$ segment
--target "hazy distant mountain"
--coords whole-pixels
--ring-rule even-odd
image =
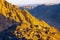
[[[28,5],[20,6],[19,5],[20,9],[25,9],[29,10],[33,9],[37,6],[39,5],[36,4],[32,4]]]

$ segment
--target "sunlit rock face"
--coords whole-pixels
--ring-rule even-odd
[[[43,20],[40,20],[31,15],[27,10],[24,9],[24,10],[19,9],[18,6],[13,5],[3,0],[0,0],[0,17],[1,19],[0,19],[0,23],[1,25],[0,26],[2,29],[0,29],[1,30],[1,35],[0,35],[0,38],[1,40],[6,40],[7,39],[7,40],[14,40],[15,39],[15,40],[60,40],[60,32],[57,29],[52,26],[48,25],[46,22],[43,21]],[[14,39],[12,39],[12,37],[11,36],[13,36]],[[6,25],[6,26],[3,26],[3,25]],[[16,24],[17,22],[18,24]],[[6,27],[5,29],[4,27]],[[15,38],[14,36],[16,36]],[[16,39],[17,37],[18,39]],[[9,21],[9,22],[6,22]],[[15,28],[15,27],[17,27]],[[2,29],[4,29],[2,30]],[[14,29],[16,29],[14,30]],[[10,34],[10,33],[12,33]],[[2,35],[4,35],[2,36]],[[6,21],[5,20],[6,20]],[[14,24],[14,25],[13,24]],[[15,24],[16,24],[16,25]],[[3,26],[3,27],[2,27]],[[8,37],[8,38],[7,37]]]

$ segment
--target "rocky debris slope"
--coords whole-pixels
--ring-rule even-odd
[[[60,32],[57,29],[52,26],[48,25],[46,22],[43,21],[43,20],[40,20],[31,15],[28,11],[24,9],[24,10],[19,9],[18,6],[16,6],[9,3],[7,1],[4,0],[0,0],[0,15],[2,16],[0,18],[1,18],[0,20],[1,20],[0,23],[1,25],[0,25],[0,28],[4,28],[4,30],[8,29],[8,27],[13,27],[13,26],[10,26],[14,24],[19,23],[19,25],[15,26],[14,27],[16,27],[16,29],[14,31],[11,31],[11,32],[14,32],[12,34],[19,38],[19,39],[22,39],[22,40],[59,40],[60,39]],[[2,29],[0,29],[1,31],[4,31]],[[11,39],[11,37],[8,36]],[[7,21],[9,21],[8,23]],[[5,26],[3,26],[4,24]],[[6,27],[5,29],[4,27]],[[3,15],[3,18],[2,18]],[[7,35],[4,35],[7,36]],[[7,33],[9,32],[9,31]],[[6,39],[8,39],[6,38]],[[3,20],[3,21],[2,21]],[[5,20],[6,20],[6,21]],[[10,20],[10,21],[9,21]],[[1,21],[2,21],[2,22]],[[2,27],[3,26],[3,27]],[[14,29],[14,28],[13,29]],[[11,29],[12,30],[12,29]],[[6,34],[6,33],[5,33]],[[1,39],[1,38],[0,38]],[[3,38],[2,38],[3,39]],[[22,39],[23,38],[23,39]]]

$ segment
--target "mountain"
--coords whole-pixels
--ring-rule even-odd
[[[41,19],[45,21],[49,24],[55,27],[60,30],[60,10],[59,12],[60,8],[60,4],[56,4],[54,5],[39,5],[32,9],[27,9],[31,14],[37,18]]]
[[[59,30],[55,28],[51,25],[48,25],[44,20],[40,20],[31,15],[31,13],[29,13],[26,9],[22,10],[18,8],[20,7],[10,4],[12,3],[8,3],[8,2],[4,0],[0,0],[0,25],[1,23],[0,28],[0,40],[60,40],[60,31],[57,31]],[[4,25],[4,26],[3,27],[3,25]]]
[[[19,6],[20,9],[27,9],[27,10],[30,10],[34,8],[37,6],[37,4],[23,5],[23,6]],[[38,5],[39,5],[39,4]]]

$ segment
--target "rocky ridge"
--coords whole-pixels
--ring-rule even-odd
[[[1,21],[0,21],[1,26],[0,26],[0,31],[6,30],[5,29],[8,29],[8,27],[5,27],[5,26],[11,26],[12,24],[21,23],[20,24],[16,26],[16,28],[13,33],[14,35],[21,39],[21,38],[25,38],[24,40],[59,40],[60,39],[60,32],[55,28],[54,27],[49,25],[45,22],[46,21],[40,20],[31,15],[27,10],[24,9],[24,10],[19,9],[18,6],[13,5],[4,0],[0,0],[0,17],[1,17]],[[2,25],[5,25],[5,26]],[[4,20],[2,21],[2,20]],[[5,21],[5,20],[7,20]],[[2,18],[3,17],[3,18]],[[5,28],[4,27],[5,27]]]

